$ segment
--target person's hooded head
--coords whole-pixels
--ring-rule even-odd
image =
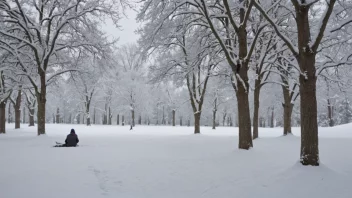
[[[72,128],[70,134],[75,134],[75,130],[73,129]]]

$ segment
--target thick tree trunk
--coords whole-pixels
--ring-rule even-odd
[[[21,120],[21,107],[22,91],[20,86],[20,90],[19,88],[18,92],[15,105],[14,104],[15,114],[15,129],[19,129],[20,128]]]
[[[117,125],[119,125],[119,119],[120,121],[119,115],[118,113],[117,116]]]
[[[213,114],[212,125],[212,129],[216,129],[216,110],[213,110]]]
[[[1,102],[0,105],[0,134],[3,134],[1,133],[5,134],[6,132],[6,126],[5,128],[6,124],[6,102]]]
[[[121,119],[122,123],[122,126],[126,125],[125,124],[124,115],[122,115],[122,121]]]
[[[301,114],[301,163],[304,165],[309,165],[318,166],[319,164],[318,136],[317,111],[316,86],[316,84],[315,56],[311,55],[305,57],[301,59],[299,63],[302,71],[306,71],[306,76],[300,75],[300,82]]]
[[[254,139],[258,138],[259,134],[258,132],[259,124],[259,116],[260,98],[260,82],[259,80],[255,80],[254,100],[254,104],[253,121],[253,139]]]
[[[175,118],[176,120],[175,115],[175,111],[173,108],[172,113],[172,126],[175,126],[176,125],[175,121],[176,123]]]
[[[143,124],[142,123],[142,117],[143,116],[139,115],[138,122],[139,125]]]
[[[32,108],[30,109],[29,110],[29,126],[34,126],[34,118],[35,110],[36,109]]]
[[[241,66],[244,67],[240,69],[240,73],[241,79],[237,78],[237,82],[238,88],[236,93],[237,99],[238,109],[238,113],[239,135],[239,146],[238,144],[239,149],[245,149],[247,150],[253,147],[251,128],[251,124],[250,113],[248,95],[249,87],[247,83],[248,82],[248,78],[247,69],[243,69],[248,67],[244,65]]]
[[[40,93],[39,95],[38,93],[38,109],[37,114],[38,132],[37,130],[38,135],[42,135],[45,134],[45,114],[46,96],[42,94],[44,93]],[[41,91],[43,91],[42,89]]]
[[[200,122],[201,114],[199,113],[195,113],[194,116],[194,134],[200,134]]]

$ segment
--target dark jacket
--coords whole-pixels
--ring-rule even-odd
[[[75,133],[71,131],[72,132],[68,135],[67,136],[66,140],[65,141],[66,146],[70,147],[74,147],[78,145],[77,144],[79,141],[78,137]]]

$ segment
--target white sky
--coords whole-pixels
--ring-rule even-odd
[[[103,26],[103,28],[111,38],[119,38],[118,45],[121,45],[129,43],[133,43],[137,41],[138,39],[138,35],[134,33],[137,29],[139,26],[135,19],[137,13],[130,9],[126,11],[126,16],[129,18],[123,17],[125,18],[121,19],[119,23],[121,27],[118,29],[113,25],[111,21],[107,21]]]

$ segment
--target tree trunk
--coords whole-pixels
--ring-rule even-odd
[[[109,107],[108,110],[108,124],[111,125],[112,124],[112,120],[111,107]]]
[[[200,123],[201,113],[197,112],[199,113],[195,113],[194,116],[194,134],[200,134]]]
[[[238,145],[239,149],[243,149],[247,150],[253,147],[251,128],[251,122],[249,105],[248,94],[249,89],[248,80],[248,75],[247,71],[248,65],[238,65],[239,71],[239,75],[241,79],[237,78],[237,92],[236,92],[238,108],[238,114],[239,137],[239,141]],[[243,34],[242,37],[246,38],[246,32],[242,30],[240,33]],[[242,43],[242,45],[246,45],[246,43]],[[246,47],[248,46],[242,46],[242,48]]]
[[[15,105],[14,104],[15,114],[15,129],[19,129],[20,128],[21,118],[21,104],[22,94],[21,85],[20,88],[18,91],[18,92]]]
[[[253,121],[253,139],[254,139],[258,138],[259,134],[258,132],[259,124],[259,116],[260,98],[260,81],[256,79],[255,82],[254,99],[254,104]]]
[[[212,122],[213,120],[212,125],[212,129],[216,129],[216,110],[213,110],[213,117]]]
[[[21,124],[21,111],[19,106],[17,110],[17,106],[16,108],[15,113],[15,129],[19,129]]]
[[[316,81],[315,60],[315,56],[311,55],[303,58],[299,61],[301,70],[306,72],[306,76],[300,75],[300,83],[301,115],[301,163],[304,165],[309,165],[318,166],[319,164],[318,136],[317,111],[316,88]]]
[[[94,107],[94,112],[93,123],[95,126],[96,122],[96,109]]]
[[[11,123],[12,121],[11,107],[11,102],[9,102],[8,109],[8,123]]]
[[[274,128],[274,107],[272,107],[271,117],[270,126],[272,128]]]
[[[34,107],[30,109],[29,110],[29,126],[34,126],[34,115],[35,111]]]
[[[24,124],[26,122],[25,118],[26,114],[26,110],[25,109],[27,108],[23,107],[23,108],[22,112],[23,110],[22,118],[22,123]]]
[[[332,127],[334,126],[333,113],[333,108],[331,104],[330,99],[327,99],[328,107],[328,112],[329,126]]]
[[[6,126],[5,128],[6,124],[6,101],[5,103],[4,101],[0,103],[0,134],[3,134],[1,133],[5,134],[6,132]]]
[[[103,123],[101,124],[106,125],[107,123],[107,112],[108,114],[107,110],[108,112],[107,106],[107,102],[105,105],[105,111],[103,117]]]
[[[91,126],[90,117],[89,111],[87,114],[86,121],[87,126]]]
[[[172,112],[172,126],[175,126],[176,125],[175,121],[176,123],[175,118],[175,109],[173,109]]]
[[[282,86],[284,99],[284,104],[282,104],[284,109],[283,114],[284,112],[284,129],[283,134],[285,135],[290,134],[292,133],[291,128],[291,120],[292,110],[294,105],[291,102],[290,96],[290,92],[288,88],[289,88],[287,84],[286,88],[285,86]],[[285,83],[284,81],[283,83]]]
[[[180,118],[180,126],[182,126],[182,115]]]
[[[237,80],[238,90],[237,90],[238,110],[238,114],[239,134],[239,149],[245,149],[247,150],[253,147],[251,129],[250,111],[249,106],[248,93],[246,88],[242,86],[242,82],[239,80]],[[248,82],[248,78],[244,78],[244,80],[242,76],[242,78],[244,82]],[[246,73],[247,76],[247,71],[243,71],[241,72]]]
[[[38,131],[38,135],[42,135],[45,134],[45,113],[46,97],[43,93],[47,93],[45,92],[47,91],[41,90],[42,93],[38,94],[38,108],[37,115]]]
[[[59,124],[60,122],[60,112],[59,108],[57,108],[56,119],[56,123]]]
[[[228,114],[224,113],[223,116],[223,126],[225,126],[226,116]]]
[[[117,114],[117,125],[119,125],[119,114]]]
[[[187,125],[189,128],[190,124],[190,119],[188,119]]]
[[[135,111],[133,110],[131,110],[132,123],[131,124],[134,128],[135,125]]]
[[[142,123],[142,117],[143,116],[139,115],[138,122],[139,125],[143,124]]]
[[[165,120],[164,107],[163,105],[163,109],[162,120],[162,125],[165,125],[166,124]]]
[[[126,125],[125,124],[124,115],[122,115],[122,121],[121,119],[122,123],[122,126]]]

